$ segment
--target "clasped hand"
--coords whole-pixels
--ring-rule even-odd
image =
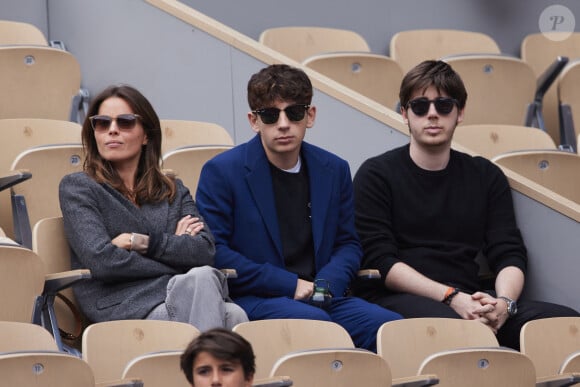
[[[453,300],[451,306],[463,319],[478,320],[490,327],[496,334],[508,318],[507,307],[501,307],[504,301],[496,298],[484,292],[476,292],[470,295],[466,293],[459,293]]]

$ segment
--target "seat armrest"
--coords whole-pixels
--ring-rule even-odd
[[[23,170],[18,170],[16,171],[12,171],[4,175],[0,176],[0,191],[7,189],[26,180],[31,179],[32,175],[29,171]]]
[[[542,377],[537,378],[536,387],[564,387],[571,386],[575,385],[580,382],[580,373],[566,373],[562,374],[559,374]]]
[[[537,82],[534,100],[527,108],[524,123],[525,126],[535,127],[540,129],[546,131],[543,115],[543,99],[545,94],[549,88],[557,78],[570,59],[564,56],[558,56],[554,62],[538,77]]]
[[[252,385],[254,387],[281,387],[292,386],[293,384],[292,380],[287,376],[275,376],[273,377],[255,379]]]
[[[91,278],[91,274],[90,270],[86,269],[79,269],[57,273],[45,274],[45,283],[44,287],[43,294],[53,295],[64,289],[65,289],[78,282],[87,279]]]
[[[424,375],[420,375],[407,377],[397,378],[393,379],[392,387],[417,387],[430,386],[439,384],[439,379],[436,375],[432,374],[426,374]]]
[[[569,61],[569,58],[564,56],[558,56],[554,62],[538,77],[535,98],[534,98],[536,102],[542,102],[544,96],[546,92],[553,83],[557,78]]]
[[[113,381],[102,382],[96,383],[95,387],[144,387],[144,383],[141,379],[135,378],[129,378],[125,379],[121,379]]]

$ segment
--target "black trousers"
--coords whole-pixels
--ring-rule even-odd
[[[571,317],[580,316],[578,312],[571,308],[564,306],[552,303],[528,300],[519,300],[517,314],[508,318],[497,334],[497,338],[500,345],[520,350],[520,331],[523,325],[529,321],[543,318],[556,317]],[[401,314],[405,318],[434,317],[457,318],[463,318],[449,306],[441,302],[424,297],[405,293],[391,294],[387,295],[367,292],[364,296],[368,301],[375,303],[394,312]]]

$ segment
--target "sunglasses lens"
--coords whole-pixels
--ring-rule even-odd
[[[275,108],[266,108],[257,112],[261,119],[264,124],[272,124],[277,122],[279,117],[280,111],[279,109]]]
[[[285,110],[285,112],[287,116],[290,121],[299,121],[303,119],[305,115],[306,111],[306,107],[303,105],[291,105],[293,106],[288,106]]]
[[[121,114],[123,115],[119,115],[116,119],[117,124],[120,129],[131,129],[135,126],[137,119],[135,115],[131,114]]]
[[[420,98],[410,101],[409,105],[414,114],[418,116],[423,116],[427,114],[429,110],[431,103],[434,103],[435,108],[438,113],[442,115],[446,115],[450,113],[457,102],[451,98],[443,98],[441,97],[431,101],[426,98]]]
[[[425,98],[418,98],[420,99],[416,99],[409,102],[411,109],[415,115],[420,116],[424,116],[428,112],[430,105],[430,101]]]
[[[452,111],[455,104],[454,100],[449,98],[439,98],[434,101],[435,107],[438,113],[443,114],[445,115],[450,113]]]
[[[90,118],[93,129],[97,131],[102,131],[106,130],[110,127],[112,120],[110,117],[104,116],[94,116]]]
[[[263,123],[268,124],[273,124],[278,121],[281,109],[276,108],[263,108],[265,109],[256,110],[255,113],[259,115]],[[303,119],[305,115],[308,105],[292,105],[283,109],[287,117],[291,121],[299,121]]]
[[[93,116],[89,118],[92,126],[95,131],[108,131],[113,121],[115,121],[118,128],[122,130],[126,130],[133,129],[137,121],[138,116],[135,114],[121,114],[114,119],[110,116],[102,115]]]

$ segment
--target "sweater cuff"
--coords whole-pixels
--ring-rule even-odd
[[[150,256],[154,256],[154,252],[158,249],[161,242],[163,238],[163,233],[159,232],[161,233],[153,233],[149,234],[149,242],[147,251],[146,255]]]

